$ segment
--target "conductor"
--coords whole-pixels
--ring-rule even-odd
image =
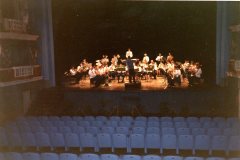
[[[132,78],[133,80],[133,82],[136,83],[135,78],[135,74],[133,62],[130,57],[131,56],[128,56],[126,61],[126,65],[128,69],[129,75],[129,83],[132,83]]]

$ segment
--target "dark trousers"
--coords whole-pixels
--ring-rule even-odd
[[[129,83],[132,83],[132,79],[134,83],[136,82],[135,79],[135,73],[134,69],[129,69]]]

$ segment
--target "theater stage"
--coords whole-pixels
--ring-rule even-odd
[[[96,90],[117,91],[121,91],[125,90],[125,83],[128,83],[129,81],[126,77],[124,82],[121,82],[119,84],[117,79],[113,80],[112,79],[108,86],[102,85],[96,88],[92,85],[90,85],[90,81],[88,77],[87,78],[79,81],[79,83],[74,83],[73,81],[69,80],[64,82],[63,84],[67,89],[86,90]],[[169,88],[168,85],[166,77],[160,76],[155,79],[147,79],[149,80],[142,79],[137,81],[141,82],[141,86],[140,90],[164,90]],[[186,79],[182,79],[182,81],[181,85],[177,85],[177,84],[173,87],[170,88],[179,88],[184,89],[188,88],[188,80]]]

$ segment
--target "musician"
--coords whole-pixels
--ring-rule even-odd
[[[166,66],[164,62],[160,62],[158,66],[158,69],[157,74],[160,75],[166,75],[167,66]]]
[[[175,83],[177,83],[180,87],[181,83],[181,73],[180,66],[176,65],[173,72],[174,82]]]
[[[128,48],[128,51],[126,53],[126,58],[128,58],[130,56],[131,59],[133,56],[133,54],[130,48]]]
[[[76,68],[73,67],[75,66],[72,66],[69,71],[70,72],[70,76],[74,78],[75,79],[75,83],[78,84],[81,77],[80,78],[80,73],[79,75]]]
[[[109,62],[108,55],[103,55],[101,61],[102,65],[107,66]]]
[[[144,53],[144,56],[142,61],[144,64],[148,64],[150,59],[149,58],[147,54],[148,53]]]
[[[116,66],[113,62],[108,68],[109,77],[112,79],[115,79],[116,75],[115,68],[116,70]]]
[[[157,73],[158,67],[157,69],[157,64],[158,63],[154,62],[154,60],[151,60],[149,66],[151,68],[152,72],[150,73],[152,77],[153,76],[155,80],[156,78]]]
[[[192,66],[191,70],[191,74],[188,79],[189,81],[189,85],[192,86],[196,84],[199,84],[202,77],[202,70],[200,65],[197,61],[197,63],[195,63],[194,69]]]
[[[116,70],[115,68],[118,80],[118,83],[120,83],[120,77],[122,80],[121,81],[123,84],[126,72],[125,66],[124,65],[120,63],[120,64],[117,68],[116,66]]]
[[[117,56],[118,55],[114,54],[111,60],[111,64],[115,66],[117,66],[118,60]]]
[[[172,52],[169,52],[167,58],[167,62],[171,63],[172,62],[174,58],[172,54],[170,53]]]
[[[135,74],[133,61],[132,61],[130,56],[129,55],[126,61],[126,65],[129,73],[129,83],[132,83],[132,79],[134,83],[136,83],[135,78]]]
[[[159,65],[162,61],[162,64],[164,62],[164,58],[162,54],[160,52],[159,54],[156,58],[155,60],[158,62]]]

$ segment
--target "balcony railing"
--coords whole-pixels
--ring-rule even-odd
[[[3,23],[4,31],[9,32],[14,32],[25,33],[27,30],[27,25],[22,21],[14,19],[9,19],[5,18]]]
[[[14,73],[14,77],[17,77],[15,78],[20,77],[32,76],[33,74],[33,66],[21,66],[19,67],[13,67]]]

